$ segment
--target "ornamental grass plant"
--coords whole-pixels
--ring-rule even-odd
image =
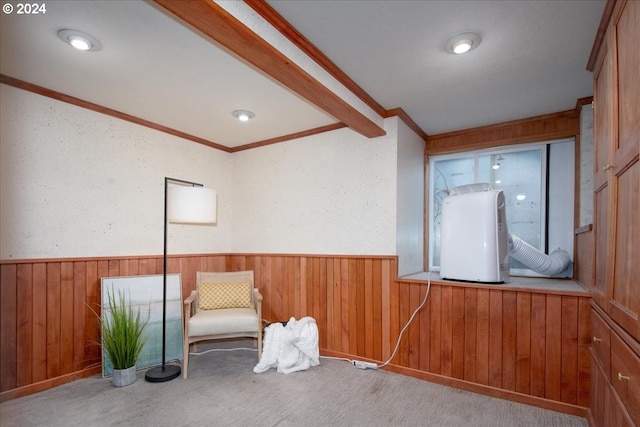
[[[130,368],[135,366],[141,351],[146,342],[147,338],[143,333],[149,321],[149,317],[143,318],[139,310],[127,305],[125,299],[124,292],[120,291],[115,296],[113,290],[107,293],[108,302],[107,306],[110,314],[103,313],[102,320],[102,338],[103,348],[110,360],[114,369],[120,370]]]

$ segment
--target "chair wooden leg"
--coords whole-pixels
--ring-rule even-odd
[[[183,362],[184,360],[183,366],[183,378],[187,380],[188,374],[189,352],[189,344],[188,337],[185,337],[183,347]]]

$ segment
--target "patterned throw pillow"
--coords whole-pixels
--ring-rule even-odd
[[[198,288],[199,310],[206,310],[228,308],[251,308],[251,282],[240,282],[238,283],[202,283],[198,284]]]

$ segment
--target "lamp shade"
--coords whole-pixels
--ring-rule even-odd
[[[169,222],[174,223],[201,224],[212,224],[216,223],[217,217],[217,194],[215,190],[208,188],[193,186],[175,186],[168,189],[167,212],[167,218]]]

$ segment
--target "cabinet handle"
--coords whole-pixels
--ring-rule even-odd
[[[627,380],[627,381],[631,379],[629,378],[631,377],[627,376],[622,375],[619,371],[617,377],[619,381]]]
[[[602,171],[605,172],[614,168],[614,165],[612,165],[608,163],[604,166],[603,165]]]
[[[595,336],[593,336],[592,341],[593,343],[602,342],[602,339],[598,338]]]

